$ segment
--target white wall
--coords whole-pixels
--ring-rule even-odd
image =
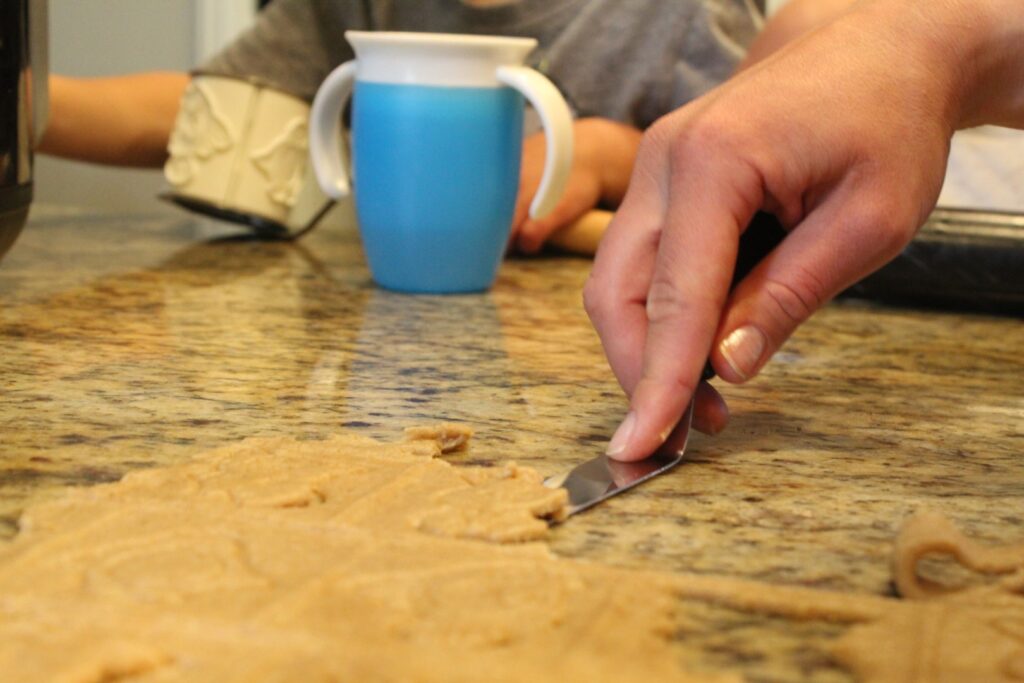
[[[251,15],[255,0],[49,0],[50,68],[52,72],[70,76],[93,77],[151,70],[189,70],[204,56],[216,50],[244,25],[246,14]],[[157,170],[115,169],[39,156],[36,160],[35,192],[37,201],[115,210],[152,210],[158,206],[155,196],[164,186],[161,172]]]

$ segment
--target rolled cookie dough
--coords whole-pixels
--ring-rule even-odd
[[[121,683],[297,681],[707,681],[686,675],[670,642],[678,596],[665,578],[556,559],[542,543],[509,543],[542,538],[547,530],[544,518],[562,513],[565,492],[543,488],[535,472],[510,465],[486,469],[456,468],[435,457],[450,440],[437,433],[433,439],[384,444],[351,435],[313,443],[265,437],[214,451],[182,465],[132,473],[116,484],[69,491],[62,499],[26,511],[20,536],[0,556],[0,667],[5,683]]]
[[[922,602],[849,595],[719,577],[672,575],[612,569],[554,557],[539,540],[565,507],[565,493],[542,487],[535,472],[510,464],[494,468],[456,468],[437,458],[443,448],[461,448],[469,434],[449,426],[411,431],[405,443],[387,444],[352,435],[314,442],[275,438],[251,439],[173,467],[136,472],[111,485],[69,490],[63,498],[26,511],[17,540],[0,552],[0,670],[4,683],[98,683],[414,681],[685,681],[736,680],[686,673],[671,641],[680,597],[715,602],[745,611],[856,624],[838,642],[835,656],[865,682],[930,683],[1024,680],[1024,600],[1020,583],[1007,582]],[[925,527],[911,523],[899,546],[913,568],[922,549],[964,547],[964,539],[933,520]],[[978,566],[1003,569],[1016,562],[1016,550],[990,554]]]

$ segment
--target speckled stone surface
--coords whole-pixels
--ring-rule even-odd
[[[579,302],[590,261],[565,256],[509,261],[489,295],[414,298],[375,289],[363,264],[356,233],[342,212],[297,245],[233,239],[245,231],[168,210],[145,215],[101,215],[36,206],[26,230],[0,267],[0,537],[13,537],[22,507],[56,494],[61,486],[115,480],[131,469],[161,465],[257,433],[319,438],[344,427],[391,440],[408,424],[445,420],[469,423],[478,434],[465,462],[486,463],[512,458],[548,473],[560,472],[599,451],[623,414],[625,404]],[[803,327],[754,383],[723,390],[733,409],[733,425],[719,437],[695,436],[684,467],[553,529],[550,543],[559,554],[620,565],[741,577],[866,594],[890,594],[888,556],[895,530],[906,515],[923,506],[938,508],[983,540],[1007,543],[1024,538],[1024,325],[1017,319],[885,309],[849,302],[831,305]],[[797,623],[697,604],[686,607],[680,636],[689,662],[700,668],[743,672],[750,681],[849,681],[828,656],[828,644],[844,627],[825,623]]]

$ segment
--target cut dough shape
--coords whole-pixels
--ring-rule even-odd
[[[1024,679],[1024,598],[995,587],[980,587],[937,599],[897,602],[881,619],[852,627],[839,639],[834,649],[835,657],[864,683],[1018,683]]]
[[[444,454],[464,450],[473,434],[472,429],[464,425],[453,423],[442,423],[434,425],[407,427],[404,431],[407,440],[412,441],[423,440],[437,443]]]
[[[966,568],[987,575],[1005,575],[1024,571],[1024,544],[998,547],[984,546],[963,535],[948,519],[939,513],[931,511],[921,511],[906,520],[899,531],[892,556],[892,574],[900,595],[909,598],[925,598],[938,596],[957,590],[955,587],[948,587],[920,576],[917,571],[919,562],[928,555],[949,555]]]
[[[891,608],[870,622],[852,627],[835,645],[835,656],[865,683],[960,683],[964,681],[984,681],[988,683],[1019,683],[1024,680],[1024,594],[1024,545],[985,547],[962,534],[947,518],[937,512],[923,511],[905,520],[895,544],[892,562],[893,577],[900,594],[912,600],[892,602]],[[968,569],[988,575],[1004,575],[1003,579],[993,584],[958,590],[918,576],[918,562],[930,554],[950,555]]]

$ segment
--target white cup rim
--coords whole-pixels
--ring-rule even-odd
[[[350,30],[345,32],[346,39],[355,39],[364,43],[420,45],[444,45],[474,47],[493,47],[532,48],[537,45],[536,39],[527,37],[417,32],[389,31],[364,31]]]

